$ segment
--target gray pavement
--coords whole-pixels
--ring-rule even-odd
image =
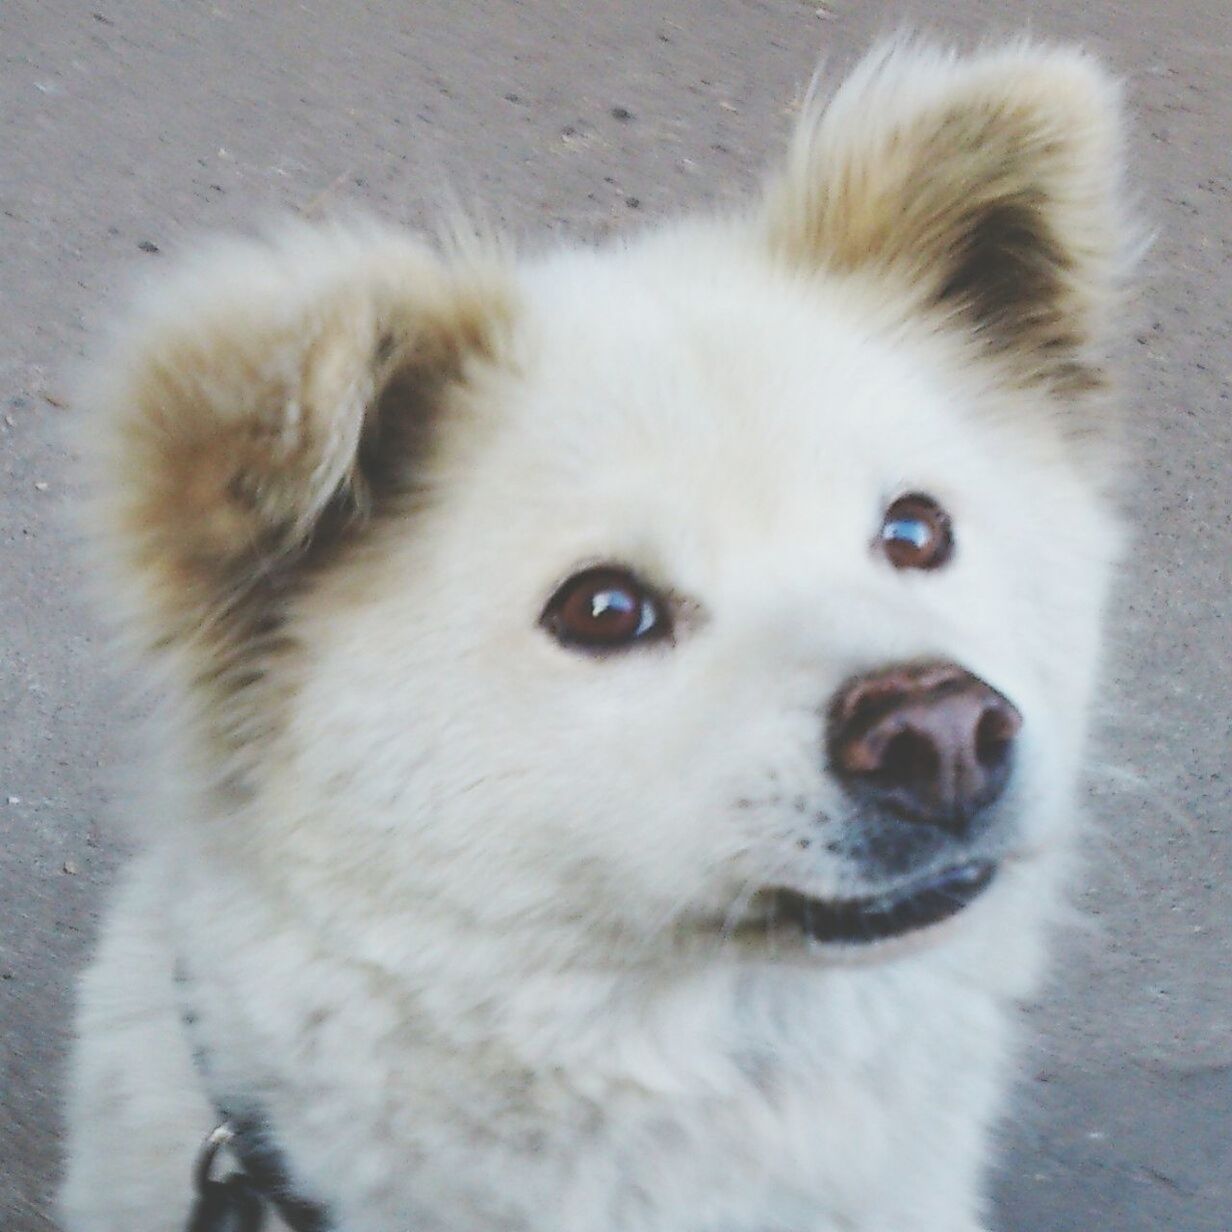
[[[1031,1012],[1038,1039],[1007,1141],[997,1201],[1000,1232],[1228,1232],[1232,1227],[1232,834],[1230,815],[1232,488],[1232,9],[1227,0],[1039,0],[921,0],[907,4],[765,0],[488,0],[164,0],[0,1],[0,919],[0,1230],[47,1230],[72,979],[88,953],[100,901],[121,855],[104,819],[123,810],[126,711],[67,544],[75,427],[65,432],[70,372],[134,278],[154,277],[203,230],[248,224],[276,209],[320,210],[355,201],[389,219],[423,226],[450,194],[486,201],[490,216],[530,244],[633,227],[683,205],[726,199],[747,187],[786,129],[788,105],[823,50],[839,66],[876,32],[908,22],[968,41],[1029,26],[1039,36],[1081,39],[1126,75],[1133,113],[1132,178],[1156,237],[1132,305],[1122,364],[1141,473],[1127,500],[1140,528],[1113,613],[1114,647],[1092,795],[1098,823],[1080,907],[1093,925],[1070,935],[1049,997]]]

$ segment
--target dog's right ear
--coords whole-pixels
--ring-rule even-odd
[[[118,566],[127,626],[139,630],[145,648],[194,649],[220,671],[243,644],[278,624],[277,604],[326,544],[357,534],[366,520],[413,482],[416,458],[439,406],[475,363],[492,359],[510,303],[498,261],[446,261],[410,238],[377,229],[299,226],[285,230],[278,242],[232,241],[208,250],[154,296],[84,392],[103,451],[91,518]]]

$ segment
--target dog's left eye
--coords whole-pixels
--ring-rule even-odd
[[[541,624],[563,645],[593,651],[617,650],[667,636],[671,632],[665,604],[651,588],[625,568],[604,565],[585,570],[567,580],[550,599],[541,618]]]
[[[951,519],[945,509],[933,498],[925,494],[913,493],[896,499],[886,511],[879,536],[880,547],[894,568],[929,570],[944,566],[953,554],[954,540]]]

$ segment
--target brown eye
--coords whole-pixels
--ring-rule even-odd
[[[923,494],[914,493],[897,498],[886,512],[878,538],[882,549],[893,566],[899,569],[936,569],[946,564],[952,556],[954,545],[951,521],[947,512],[932,498]]]
[[[547,604],[540,622],[563,645],[598,651],[624,649],[636,643],[657,640],[670,632],[665,606],[655,593],[628,570],[615,566],[598,566],[575,575],[564,583]]]

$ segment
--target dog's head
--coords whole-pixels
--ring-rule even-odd
[[[726,938],[723,953],[809,956],[924,929],[976,900],[1024,907],[1068,831],[1116,530],[1107,499],[1109,439],[1101,361],[1124,236],[1116,201],[1119,154],[1115,88],[1081,55],[1020,47],[963,61],[900,44],[868,59],[828,103],[807,105],[785,166],[746,214],[667,228],[624,247],[567,252],[521,265],[481,252],[444,258],[382,232],[319,230],[211,253],[161,304],[101,390],[118,426],[102,520],[116,531],[137,625],[176,668],[219,841],[244,847],[271,876],[362,900],[381,921],[461,921],[574,953],[584,937],[603,956],[662,952],[664,939]]]

